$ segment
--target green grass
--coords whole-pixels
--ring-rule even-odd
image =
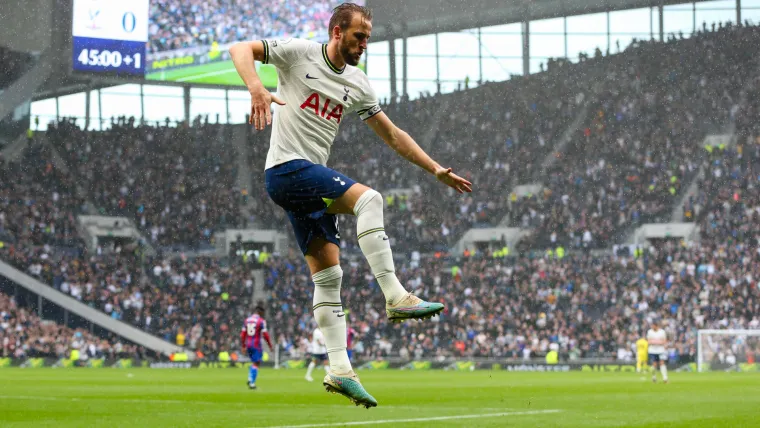
[[[237,73],[232,61],[221,61],[208,64],[184,67],[177,69],[166,71],[151,72],[146,74],[146,79],[151,80],[158,80],[184,82],[200,84],[212,84],[244,86],[242,80]],[[270,65],[261,65],[258,71],[260,77],[265,86],[273,88],[277,86],[277,75],[275,67]]]
[[[303,380],[304,371],[261,369],[258,391],[248,391],[245,386],[247,370],[224,369],[156,370],[146,369],[0,369],[0,427],[94,427],[245,427],[320,424],[339,426],[347,422],[387,421],[377,426],[396,427],[428,426],[447,427],[667,427],[760,427],[760,373],[671,374],[671,384],[653,384],[639,375],[627,373],[512,373],[500,371],[450,372],[378,371],[361,373],[364,385],[379,400],[379,407],[367,410],[353,406],[343,397],[326,393],[319,381],[308,383]],[[411,422],[388,422],[396,419],[465,416],[469,418]]]

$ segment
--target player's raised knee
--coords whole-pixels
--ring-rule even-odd
[[[384,206],[382,195],[377,191],[370,188],[363,193],[358,199],[354,206],[354,214],[358,216],[362,215],[364,213],[382,213]]]

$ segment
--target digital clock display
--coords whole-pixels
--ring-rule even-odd
[[[77,71],[92,72],[100,72],[117,75],[144,76],[145,66],[146,43],[148,38],[148,14],[149,0],[132,0],[128,2],[116,2],[112,0],[74,0],[72,37],[73,41],[72,58],[73,69]]]

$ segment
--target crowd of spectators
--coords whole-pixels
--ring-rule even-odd
[[[243,221],[240,209],[243,196],[236,185],[237,162],[231,140],[224,137],[225,128],[220,125],[196,122],[195,126],[157,127],[135,124],[133,119],[116,121],[108,131],[84,131],[70,122],[61,121],[48,129],[49,139],[66,159],[77,180],[82,183],[88,196],[104,215],[119,215],[132,218],[153,245],[161,247],[194,248],[210,245],[216,231],[241,225]]]
[[[136,345],[125,343],[116,338],[105,339],[97,337],[82,328],[70,328],[49,320],[44,320],[26,308],[18,306],[13,297],[0,292],[0,357],[7,358],[43,358],[70,359],[72,350],[78,350],[80,362],[90,359],[111,358],[130,358],[144,356],[144,350]]]
[[[149,22],[149,39],[148,52],[153,53],[200,46],[208,46],[215,42],[221,44],[274,37],[312,38],[317,37],[326,38],[327,34],[322,34],[336,4],[323,0],[257,0],[253,1],[225,0],[200,1],[158,0],[151,2]]]
[[[593,59],[504,83],[483,84],[478,89],[386,105],[383,110],[402,128],[427,145],[436,158],[476,183],[476,194],[457,195],[392,152],[357,119],[345,119],[329,165],[384,193],[387,207],[386,222],[396,253],[431,252],[448,248],[467,228],[497,224],[505,213],[536,232],[525,240],[526,249],[560,244],[568,247],[567,256],[535,256],[527,251],[462,258],[408,257],[396,269],[405,287],[448,307],[438,320],[397,325],[386,322],[383,296],[363,260],[344,265],[343,297],[350,324],[361,333],[355,353],[362,358],[525,357],[543,353],[555,342],[566,358],[628,356],[631,346],[654,319],[662,319],[671,337],[671,358],[693,360],[697,328],[759,328],[760,200],[756,184],[759,162],[757,85],[742,89],[752,78],[760,34],[755,27],[719,27],[716,31],[666,43],[636,43],[620,55]],[[269,132],[251,133],[249,140],[254,183],[246,196],[236,187],[235,152],[225,126],[200,123],[158,128],[119,119],[108,131],[88,132],[65,120],[50,127],[46,137],[69,164],[69,174],[56,168],[43,144],[32,144],[18,162],[0,161],[0,256],[18,268],[86,304],[162,338],[208,354],[236,348],[238,327],[252,309],[253,278],[249,267],[236,260],[165,255],[146,257],[139,243],[86,254],[74,228],[86,197],[104,214],[129,216],[156,247],[196,248],[210,243],[215,231],[245,222],[240,210],[249,199],[255,201],[255,226],[287,228],[284,213],[263,191],[263,166]],[[300,254],[292,253],[271,258],[265,266],[268,318],[275,337],[289,355],[302,355],[305,340],[314,328],[311,312],[313,285]],[[626,227],[670,213],[683,188],[703,165],[706,175],[685,211],[702,227],[700,243],[662,242],[637,257],[593,255],[576,247],[611,247]],[[700,146],[708,124],[721,126],[735,121],[739,146],[711,152]],[[586,102],[590,111],[581,130],[562,151],[554,147],[561,133]],[[545,190],[529,199],[514,199],[508,194],[515,185],[540,182]],[[344,250],[357,248],[353,233],[343,233]],[[341,229],[355,230],[352,217],[341,218]],[[547,171],[540,165],[550,156],[558,158]]]
[[[760,33],[757,27],[721,26],[714,32],[700,32],[690,39],[674,39],[667,43],[640,43],[623,54],[604,59],[608,63],[606,77],[595,89],[594,102],[583,129],[572,140],[543,178],[544,192],[513,204],[517,225],[537,228],[532,237],[522,243],[528,247],[553,247],[557,246],[603,248],[622,240],[633,227],[646,222],[669,221],[674,204],[678,202],[683,189],[690,183],[705,158],[702,142],[708,132],[720,132],[731,123],[739,105],[742,86],[749,81],[756,67]]]
[[[82,211],[83,200],[76,195],[74,179],[56,168],[52,163],[50,155],[43,145],[35,144],[27,148],[21,159],[14,161],[6,160],[0,153],[0,240],[3,244],[29,248],[46,244],[65,246],[77,246],[80,241],[76,227],[76,215]]]
[[[402,356],[407,359],[453,357],[527,358],[545,354],[554,342],[565,359],[608,358],[633,359],[635,341],[644,335],[653,320],[659,320],[669,334],[669,356],[673,362],[693,361],[696,356],[697,328],[760,328],[760,291],[757,280],[760,263],[760,248],[755,244],[726,244],[719,235],[700,245],[687,245],[675,240],[648,251],[640,258],[590,255],[580,252],[561,258],[537,257],[475,258],[445,262],[433,259],[399,266],[396,273],[407,288],[431,300],[445,303],[447,308],[439,319],[397,325],[386,322],[382,293],[365,264],[344,266],[342,295],[349,322],[360,334],[360,342],[354,350],[362,360]],[[270,323],[280,344],[293,356],[303,356],[303,343],[314,327],[310,311],[313,288],[303,262],[297,259],[279,258],[270,262],[267,275],[268,281]]]

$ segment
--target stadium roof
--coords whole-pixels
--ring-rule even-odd
[[[379,41],[391,39],[401,35],[404,22],[406,22],[408,36],[422,35],[438,32],[457,31],[474,27],[505,24],[522,21],[602,12],[672,4],[691,3],[683,0],[505,0],[368,0],[369,6],[373,9],[374,20],[373,41]]]

